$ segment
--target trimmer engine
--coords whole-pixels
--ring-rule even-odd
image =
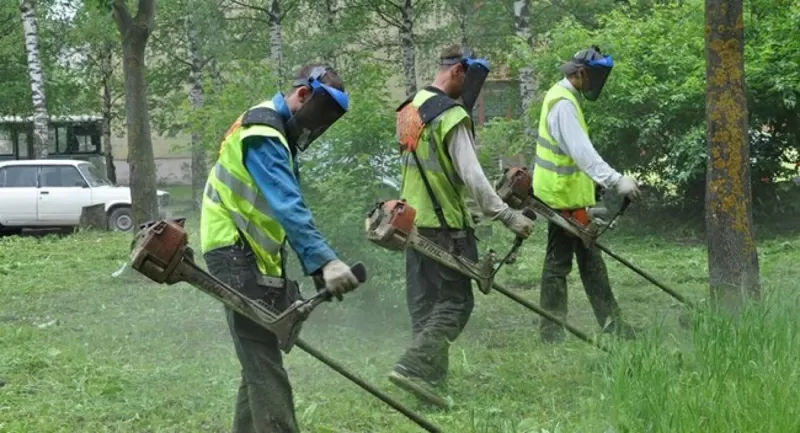
[[[524,208],[526,200],[532,196],[532,179],[525,168],[513,167],[505,172],[497,186],[497,192],[501,199],[508,204],[511,208],[519,210]]]
[[[384,248],[396,251],[400,251],[405,249],[409,240],[409,236],[414,228],[414,223],[416,211],[402,200],[388,200],[390,201],[379,202],[368,216],[365,222],[368,240]]]
[[[184,227],[185,218],[177,220],[162,220],[152,223],[143,224],[142,229],[137,234],[134,248],[131,254],[131,264],[134,269],[158,283],[174,284],[180,281],[177,277],[175,270],[187,254],[188,237]]]

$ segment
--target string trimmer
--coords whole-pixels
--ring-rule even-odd
[[[420,234],[414,224],[416,210],[403,200],[391,200],[378,203],[366,219],[367,239],[379,246],[394,251],[402,251],[410,248],[420,252],[435,261],[475,280],[480,291],[487,294],[493,289],[528,309],[562,326],[578,338],[607,352],[605,347],[581,331],[533,303],[517,295],[494,281],[495,276],[508,257],[520,247],[522,240],[518,236],[506,257],[494,268],[494,264],[496,256],[495,252],[490,250],[486,258],[478,264],[453,253]],[[536,215],[526,215],[530,218]]]
[[[357,376],[298,337],[302,324],[318,305],[332,299],[332,294],[328,290],[323,288],[311,298],[297,301],[284,311],[279,313],[273,311],[265,305],[249,298],[213,276],[195,264],[192,251],[188,244],[188,236],[183,226],[185,220],[165,220],[144,224],[136,236],[131,254],[132,268],[156,282],[169,285],[185,282],[208,294],[233,310],[250,319],[277,337],[281,350],[287,354],[295,345],[407,417],[428,432],[439,433],[440,429],[372,385]],[[366,280],[366,268],[359,262],[350,269],[361,283]],[[317,281],[318,287],[322,283]]]
[[[606,222],[599,218],[599,212],[589,211],[589,216],[594,217],[587,226],[574,219],[565,217],[559,212],[535,197],[532,187],[532,179],[529,173],[523,168],[514,167],[506,171],[497,188],[498,195],[511,207],[515,209],[527,209],[562,228],[582,240],[587,247],[595,246],[625,266],[641,276],[686,306],[691,306],[690,302],[681,295],[671,288],[660,282],[646,272],[601,244],[597,240],[607,229],[613,227],[617,220],[625,211],[630,204],[630,200],[625,198],[620,208],[613,217],[610,222]],[[603,227],[602,231],[598,230]]]

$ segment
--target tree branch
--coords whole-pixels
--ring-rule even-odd
[[[298,6],[299,2],[295,0],[296,1],[287,1],[288,5],[281,5],[281,8],[283,16],[287,15],[294,9]]]
[[[259,16],[252,16],[240,15],[242,16],[230,17],[225,17],[224,19],[228,21],[235,21],[240,20],[253,21],[261,23],[269,24],[270,21]]]
[[[400,12],[404,11],[403,10],[403,7],[400,5],[390,0],[381,0],[385,3],[395,8]]]
[[[0,20],[0,38],[7,36],[13,33],[14,29],[13,23],[16,21],[16,14],[9,14],[4,18]]]
[[[171,50],[163,50],[169,57],[179,63],[192,67],[192,63],[172,53]],[[152,36],[153,40],[156,44],[164,46],[168,46],[168,43],[163,42],[160,37]]]
[[[590,18],[589,19],[579,16],[576,11],[571,9],[564,4],[561,0],[548,0],[552,5],[562,10],[567,13],[573,17],[581,24],[588,29],[592,29],[597,27],[597,22]]]
[[[373,1],[369,3],[372,5],[372,9],[382,20],[388,24],[393,26],[399,29],[403,29],[403,24],[398,20],[385,14],[381,9],[377,1]],[[385,0],[378,0],[383,1]]]
[[[133,25],[133,20],[128,9],[127,4],[125,0],[115,0],[112,7],[113,11],[113,16],[124,41],[127,37],[127,33]]]
[[[264,7],[255,6],[248,3],[243,3],[237,0],[230,0],[232,3],[245,8],[248,9],[255,10],[263,13],[274,19],[276,19],[275,18],[270,10]]]

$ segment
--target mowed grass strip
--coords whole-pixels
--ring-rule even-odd
[[[388,385],[385,376],[410,339],[401,282],[382,280],[380,269],[370,269],[370,281],[346,302],[327,304],[304,326],[303,337],[434,421],[447,432],[663,432],[798,431],[798,326],[793,314],[799,304],[792,292],[800,272],[796,267],[800,239],[764,242],[759,248],[766,306],[747,312],[736,326],[715,315],[693,314],[690,330],[679,328],[680,304],[632,272],[607,259],[613,286],[628,319],[650,332],[637,343],[614,343],[611,356],[573,338],[558,346],[543,345],[538,341],[536,316],[497,293],[477,294],[473,319],[451,349],[451,382],[446,394],[456,406],[448,413],[426,407]],[[0,432],[229,432],[240,373],[219,303],[188,285],[159,286],[128,270],[116,279],[111,275],[128,259],[129,235],[80,233],[68,237],[0,237],[0,376],[8,383],[0,389]],[[285,359],[294,386],[298,418],[304,432],[418,432],[418,427],[296,348]],[[706,252],[697,242],[674,243],[660,238],[628,238],[612,235],[605,241],[610,247],[694,300],[706,297]],[[522,249],[518,262],[502,271],[500,280],[537,302],[544,236],[541,229]],[[575,270],[570,277],[570,320],[583,330],[598,331]],[[383,289],[380,305],[365,305],[358,297]],[[403,267],[401,255],[391,265]]]

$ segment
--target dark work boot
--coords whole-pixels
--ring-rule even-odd
[[[557,324],[550,322],[547,318],[542,318],[540,328],[540,338],[542,342],[550,344],[558,344],[564,342],[565,338],[565,331],[563,327]]]
[[[389,374],[388,377],[391,383],[412,394],[421,400],[430,404],[446,409],[450,407],[447,401],[436,392],[435,385],[415,375],[403,366],[398,363]]]

